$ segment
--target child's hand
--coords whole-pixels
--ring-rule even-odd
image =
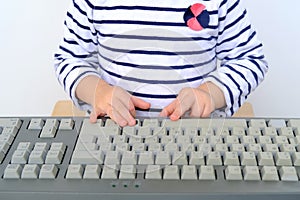
[[[136,123],[135,116],[136,112],[135,111],[135,107],[143,109],[150,109],[150,104],[139,98],[135,97],[131,95],[126,91],[120,87],[114,86],[109,85],[105,83],[106,84],[100,84],[96,87],[94,100],[93,104],[93,111],[90,116],[90,121],[93,123],[97,121],[97,117],[107,115],[118,124],[123,127],[128,125],[133,127]]]
[[[215,103],[213,99],[209,93],[199,88],[192,88],[186,87],[188,88],[183,88],[179,93],[176,99],[163,109],[161,113],[160,112],[160,116],[165,117],[170,117],[171,120],[177,120],[187,112],[190,111],[190,116],[193,117],[207,117],[209,116],[211,112],[215,110]]]

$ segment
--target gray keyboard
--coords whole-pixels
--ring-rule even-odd
[[[74,118],[24,117],[16,118],[0,118],[0,199],[116,199],[152,199],[156,198],[175,199],[300,199],[300,119],[256,118],[222,118],[206,119],[184,118],[175,122],[167,119],[155,118],[138,118],[136,126],[120,128],[111,120],[107,118],[98,119],[97,123],[91,124],[88,118]]]

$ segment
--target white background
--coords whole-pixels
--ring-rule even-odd
[[[0,25],[0,116],[25,116],[50,115],[55,102],[59,100],[68,98],[59,84],[56,79],[53,68],[53,55],[57,48],[63,33],[63,22],[66,11],[69,4],[69,0],[53,0],[49,1],[39,0],[9,0],[11,1],[1,1]],[[254,110],[256,116],[283,117],[300,117],[300,80],[299,76],[300,72],[300,66],[299,62],[300,52],[300,14],[299,10],[300,6],[300,1],[290,0],[283,1],[275,0],[268,0],[258,1],[244,0],[244,4],[248,10],[253,25],[257,30],[259,38],[263,42],[266,56],[269,64],[270,70],[265,80],[253,94],[247,100],[253,104]]]

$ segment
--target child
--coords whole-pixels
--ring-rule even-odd
[[[193,117],[207,117],[213,114],[231,116],[243,103],[248,96],[263,80],[268,68],[266,63],[261,44],[247,17],[247,13],[239,0],[207,0],[197,1],[193,0],[179,1],[170,0],[158,1],[141,0],[137,1],[127,0],[123,1],[113,0],[106,1],[92,0],[73,0],[66,17],[64,38],[55,57],[55,68],[58,79],[75,104],[79,108],[92,111],[90,117],[91,122],[95,122],[98,116],[108,115],[121,126],[135,126],[135,116],[140,115],[168,117],[172,120],[177,120],[182,116],[189,115]],[[219,59],[220,66],[216,67]]]

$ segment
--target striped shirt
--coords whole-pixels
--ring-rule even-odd
[[[205,0],[199,1],[191,0],[177,1],[171,0],[157,1],[141,0],[137,1],[129,0],[73,0],[67,12],[64,25],[65,30],[64,37],[55,56],[55,70],[59,81],[71,98],[76,106],[86,110],[91,109],[91,106],[79,100],[75,95],[76,86],[85,77],[89,75],[96,75],[110,84],[120,86],[132,94],[151,103],[151,113],[163,108],[175,99],[181,89],[185,87],[196,87],[205,82],[210,81],[216,84],[223,90],[227,106],[221,110],[226,116],[230,116],[239,108],[249,95],[263,80],[268,68],[264,55],[261,42],[257,40],[257,35],[251,26],[246,11],[239,0]],[[184,21],[184,15],[190,5],[200,3],[204,5],[209,17],[207,26],[201,30],[191,30]]]

